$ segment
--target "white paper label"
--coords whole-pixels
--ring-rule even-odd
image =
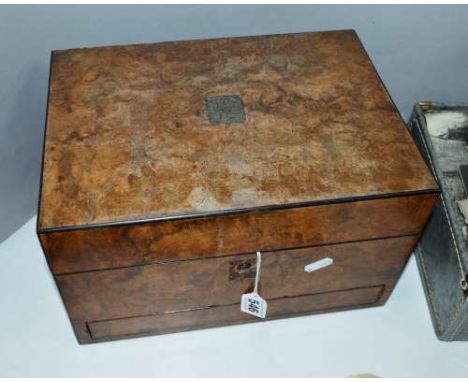
[[[258,287],[260,275],[261,261],[261,253],[257,251],[256,277],[255,282],[254,291],[251,293],[243,294],[241,298],[241,311],[248,314],[261,318],[265,318],[267,310],[267,303],[258,293]]]
[[[267,309],[267,302],[259,295],[255,292],[250,293],[242,295],[241,304],[241,311],[260,318],[265,318]]]
[[[333,264],[333,259],[328,257],[326,258],[325,258],[315,262],[309,264],[304,267],[305,272],[307,272],[309,273],[320,269],[331,265]]]

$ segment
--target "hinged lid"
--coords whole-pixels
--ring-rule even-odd
[[[235,210],[245,210],[315,203],[337,199],[379,197],[391,194],[424,192],[438,188],[411,139],[407,130],[354,31],[339,31],[194,41],[189,41],[57,51],[53,52],[50,85],[42,186],[38,231],[111,223],[205,215]]]

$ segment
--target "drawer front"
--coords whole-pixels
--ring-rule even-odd
[[[256,321],[258,319],[240,312],[238,304],[233,305],[196,309],[195,310],[144,316],[131,317],[123,319],[96,321],[88,322],[87,325],[90,337],[87,342],[134,336],[156,334],[160,334],[226,325]],[[342,309],[356,308],[374,304],[378,301],[385,286],[375,286],[335,292],[322,293],[311,295],[273,299],[269,301],[268,310],[268,319],[280,318],[284,317]]]
[[[101,271],[88,272],[57,276],[56,279],[73,322],[81,325],[86,322],[121,319],[132,317],[187,311],[195,309],[239,304],[241,295],[253,289],[256,261],[255,255],[246,255],[218,257],[207,259],[168,263]],[[401,272],[411,251],[417,240],[416,236],[405,237],[269,252],[264,253],[261,270],[260,293],[267,300],[344,290],[380,285],[389,287],[388,293]],[[333,258],[333,264],[325,268],[309,273],[304,270],[305,266],[325,258]]]
[[[195,219],[185,219],[163,222],[123,225],[112,227],[40,234],[40,238],[53,273],[60,274],[140,265],[159,262],[234,255],[240,253],[302,247],[416,234],[420,233],[438,195],[427,194],[305,207],[227,215]]]

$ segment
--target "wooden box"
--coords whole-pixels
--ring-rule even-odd
[[[268,303],[266,319],[377,305],[386,302],[438,197],[438,188],[354,31],[327,32],[176,42],[54,51],[52,57],[41,193],[38,220],[38,235],[80,343],[256,321],[255,317],[240,311],[241,294],[252,291],[256,272],[256,250],[263,253],[259,293]],[[325,258],[333,260],[332,266],[306,273],[305,266]]]

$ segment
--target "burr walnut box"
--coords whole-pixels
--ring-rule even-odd
[[[64,50],[52,52],[42,180],[37,233],[80,343],[233,324],[263,320],[240,310],[241,295],[252,292],[257,278],[259,295],[268,303],[265,319],[270,319],[383,304],[389,296],[438,197],[438,187],[407,130],[355,32],[337,31]],[[262,254],[257,264],[257,250]]]

